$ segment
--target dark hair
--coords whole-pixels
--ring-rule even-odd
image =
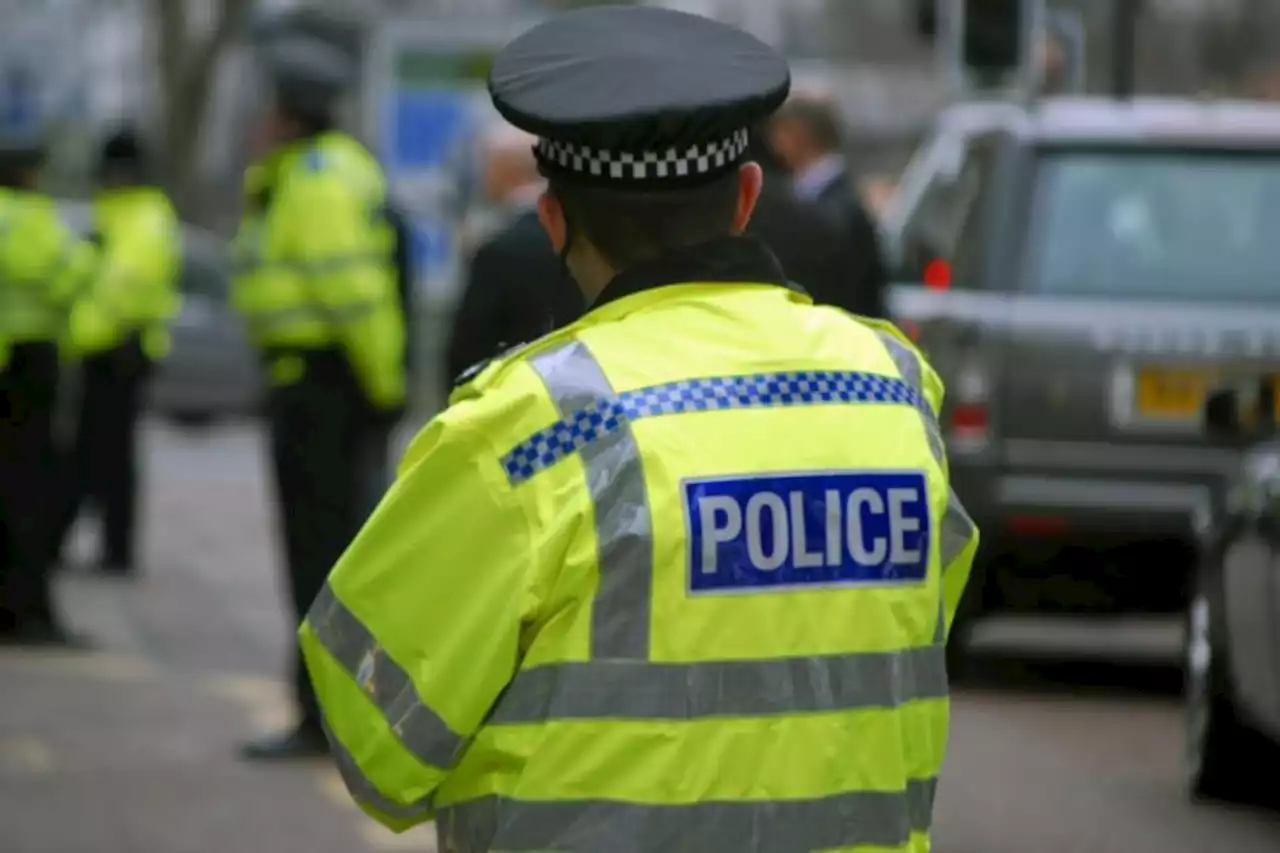
[[[759,164],[763,172],[767,175],[780,175],[786,172],[785,166],[768,140],[767,129],[763,127],[752,128],[747,154],[748,159]]]
[[[575,184],[552,177],[549,182],[550,191],[560,202],[572,235],[586,238],[615,269],[621,270],[681,248],[730,234],[738,202],[739,172],[735,169],[710,183],[690,188],[649,191],[620,190]]]
[[[99,159],[98,172],[100,179],[118,175],[124,179],[142,181],[149,172],[150,163],[143,143],[136,131],[131,128],[123,128],[111,135],[103,144]]]
[[[42,149],[26,150],[0,151],[0,187],[11,189],[30,189],[33,181],[33,174],[44,165],[45,153]]]
[[[336,125],[333,108],[293,100],[287,97],[277,97],[276,109],[280,116],[297,125],[301,137],[306,138],[317,136],[333,129]]]
[[[839,150],[843,143],[842,123],[835,106],[826,100],[812,97],[799,96],[785,103],[776,114],[776,121],[793,121],[804,127],[816,145],[824,151],[830,152]]]

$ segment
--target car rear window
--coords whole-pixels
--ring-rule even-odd
[[[1027,286],[1033,292],[1062,295],[1176,298],[1239,301],[1280,299],[1280,151],[1126,150],[1048,150],[1039,157],[1033,196]]]

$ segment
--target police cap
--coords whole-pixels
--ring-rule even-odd
[[[264,57],[275,86],[277,98],[285,106],[312,114],[330,112],[346,90],[355,82],[357,71],[355,62],[345,51],[318,38],[300,35],[286,35],[273,40],[264,47]]]
[[[655,189],[706,183],[736,168],[747,152],[750,128],[777,110],[790,89],[790,72],[784,59],[767,45],[742,30],[696,15],[655,7],[596,7],[562,14],[530,30],[507,45],[496,57],[488,84],[495,107],[510,123],[539,137],[535,152],[544,173],[553,178],[620,188]]]

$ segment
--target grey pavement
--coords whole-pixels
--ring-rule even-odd
[[[353,809],[332,772],[321,765],[268,769],[244,767],[233,754],[240,736],[287,720],[282,684],[289,632],[276,583],[272,520],[261,474],[261,447],[250,427],[189,434],[149,428],[146,573],[135,583],[110,582],[71,572],[61,583],[62,602],[76,625],[101,641],[105,651],[88,657],[0,653],[4,698],[0,705],[0,853],[259,853],[375,853],[382,849],[433,850],[429,831],[398,837],[385,833]],[[1110,629],[1025,619],[989,625],[981,632],[990,649],[1045,658],[1072,654],[1091,663],[1068,670],[1050,664],[993,665],[984,679],[955,695],[952,745],[937,810],[935,853],[1276,853],[1280,848],[1280,815],[1223,807],[1190,805],[1183,792],[1179,763],[1181,735],[1176,670],[1178,631],[1168,623],[1131,621]]]
[[[241,764],[235,750],[242,738],[290,722],[283,676],[290,632],[277,582],[272,525],[258,436],[250,427],[190,434],[152,425],[147,432],[146,544],[143,577],[131,582],[98,578],[72,568],[60,580],[60,601],[73,625],[96,642],[93,654],[0,651],[0,677],[5,685],[0,708],[0,852],[5,853],[286,853],[376,853],[383,850],[435,851],[430,827],[396,837],[358,812],[325,762],[269,768]],[[78,530],[72,553],[86,557],[94,541],[90,524]]]

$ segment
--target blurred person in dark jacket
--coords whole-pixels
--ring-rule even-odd
[[[857,263],[852,279],[853,292],[838,304],[860,315],[884,317],[887,275],[878,233],[873,220],[860,199],[842,152],[843,138],[841,123],[834,105],[823,99],[811,96],[798,96],[785,103],[770,124],[769,143],[791,176],[797,196],[820,206],[842,229],[857,255]]]
[[[761,194],[746,232],[763,241],[777,258],[789,280],[803,287],[817,303],[836,306],[859,314],[859,306],[855,297],[858,285],[856,277],[860,262],[854,246],[842,229],[815,203],[800,199],[793,190],[787,170],[761,133],[753,133],[748,158],[760,164],[765,178]]]
[[[454,380],[473,366],[487,361],[507,348],[527,342],[577,319],[585,309],[580,292],[567,276],[538,221],[536,205],[544,187],[533,153],[534,138],[512,127],[498,124],[485,139],[484,195],[498,210],[500,221],[497,231],[479,244],[469,262],[468,279],[453,321],[447,348],[447,394]]]

